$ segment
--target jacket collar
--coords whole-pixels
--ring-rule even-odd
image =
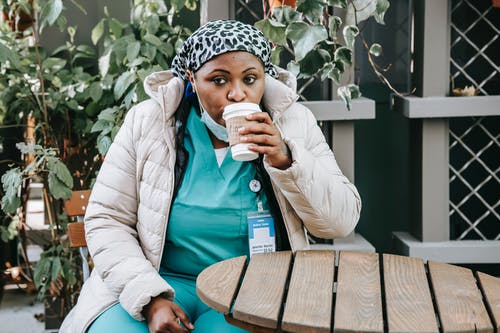
[[[161,105],[167,120],[173,115],[181,101],[184,91],[184,83],[182,79],[174,76],[170,70],[166,70],[153,73],[147,76],[144,82],[144,89],[147,94]],[[281,113],[288,109],[298,98],[296,91],[296,79],[291,73],[283,69],[277,67],[279,75],[279,79],[275,79],[266,73],[265,89],[263,99],[264,106],[270,113],[272,118],[275,120],[281,116]]]

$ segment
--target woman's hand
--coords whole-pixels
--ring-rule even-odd
[[[258,153],[264,154],[266,162],[273,167],[284,170],[291,166],[292,160],[288,148],[282,139],[279,131],[273,123],[268,113],[264,112],[258,112],[247,116],[246,119],[251,120],[258,121],[258,123],[253,123],[246,126],[247,127],[240,128],[239,133],[241,135],[240,140],[241,142],[254,144],[249,147],[249,149]]]
[[[148,324],[149,333],[185,333],[194,329],[194,327],[185,313],[178,305],[173,302],[160,297],[154,297],[151,301],[143,310],[144,315]],[[186,328],[184,328],[179,324],[182,322]]]

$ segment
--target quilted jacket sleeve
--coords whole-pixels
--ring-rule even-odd
[[[161,277],[150,261],[145,256],[138,241],[136,228],[138,203],[138,182],[136,159],[137,155],[135,143],[139,141],[141,134],[141,118],[137,112],[139,106],[129,111],[123,124],[107,154],[98,176],[91,195],[85,218],[86,239],[95,267],[108,289],[120,302],[123,307],[137,320],[143,320],[142,309],[153,297],[163,293],[173,300],[174,291]]]
[[[305,107],[296,103],[284,113],[277,123],[282,133],[283,139],[290,149],[293,161],[292,166],[285,170],[280,170],[266,165],[266,169],[275,185],[283,195],[303,222],[307,230],[314,236],[324,238],[332,238],[343,237],[353,231],[358,221],[361,207],[361,199],[355,187],[342,173],[312,113]]]

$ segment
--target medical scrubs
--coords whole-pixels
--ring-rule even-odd
[[[225,322],[223,315],[209,308],[197,297],[195,281],[198,274],[205,268],[219,261],[234,257],[248,254],[248,239],[247,212],[256,211],[260,194],[265,210],[268,202],[262,192],[253,192],[248,185],[256,176],[256,169],[253,163],[234,161],[229,150],[220,166],[217,162],[213,146],[206,128],[193,108],[188,118],[186,128],[185,145],[189,157],[182,184],[172,205],[159,274],[175,289],[175,301],[188,315],[195,327],[194,332],[235,333],[244,331]],[[146,321],[137,322],[117,303],[101,315],[91,326],[88,333],[113,332],[148,332]]]

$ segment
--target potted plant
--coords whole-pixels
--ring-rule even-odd
[[[379,24],[384,24],[384,15],[390,5],[388,0],[297,0],[296,9],[287,5],[271,7],[271,11],[264,13],[265,18],[255,23],[256,27],[260,29],[273,44],[272,55],[272,62],[280,65],[280,57],[283,51],[287,51],[292,55],[292,59],[287,65],[287,69],[301,79],[316,77],[322,80],[330,79],[338,85],[337,94],[342,98],[349,110],[351,99],[359,97],[360,93],[358,85],[354,83],[354,77],[348,78],[349,84],[341,84],[343,75],[349,74],[349,69],[353,64],[353,53],[355,40],[359,38],[367,50],[369,61],[379,78],[391,87],[384,75],[384,69],[377,65],[373,58],[382,55],[382,47],[377,42],[369,46],[363,37],[359,24],[372,16]]]
[[[22,249],[28,240],[37,242],[44,248],[40,259],[31,266],[24,267],[26,274],[38,289],[40,298],[46,303],[46,328],[57,328],[62,319],[75,303],[81,283],[80,259],[78,253],[70,249],[66,234],[68,219],[63,210],[63,201],[71,196],[72,190],[89,189],[105,154],[128,109],[134,103],[146,98],[140,80],[153,71],[168,67],[177,47],[189,33],[188,29],[173,24],[173,16],[184,6],[194,9],[196,4],[190,0],[167,7],[161,0],[135,0],[132,9],[134,22],[122,23],[107,13],[92,31],[92,39],[95,44],[102,40],[103,55],[98,57],[95,46],[77,45],[74,41],[75,27],[66,27],[61,0],[34,1],[32,5],[28,0],[7,1],[11,8],[25,8],[34,18],[33,25],[23,31],[5,21],[0,26],[0,127],[21,128],[18,146],[22,158],[15,163],[16,157],[8,160],[9,168],[1,177],[2,185],[1,205],[3,216],[0,232],[3,240],[18,238]],[[35,183],[41,184],[47,229],[36,233],[27,223],[27,208],[30,197],[30,186]],[[66,43],[49,54],[40,44],[44,27],[55,25],[68,32]]]

